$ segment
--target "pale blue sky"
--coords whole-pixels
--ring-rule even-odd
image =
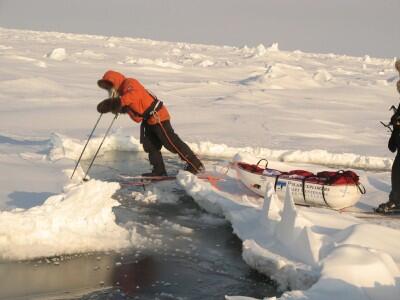
[[[15,28],[122,36],[142,37],[158,40],[196,42],[210,44],[243,46],[245,44],[252,46],[262,43],[267,45],[278,41],[281,49],[288,50],[298,49],[309,52],[332,52],[341,54],[358,55],[368,54],[374,56],[387,57],[400,56],[400,0],[224,0],[50,0],[0,0],[0,27]]]

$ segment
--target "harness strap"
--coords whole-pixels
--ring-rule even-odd
[[[150,105],[142,114],[134,110],[129,106],[126,107],[131,113],[143,119],[143,121],[146,121],[155,114],[155,112],[159,111],[162,107],[163,106],[163,102],[156,97],[155,95],[150,92],[146,90],[153,100],[153,101]]]
[[[143,118],[143,121],[146,121],[155,114],[155,112],[159,111],[162,107],[163,106],[163,102],[157,99],[154,99],[154,100],[150,106],[145,110],[143,114],[140,114],[136,113],[139,117]]]
[[[140,143],[143,144],[143,140],[145,136],[145,129],[147,120],[156,114],[156,112],[160,110],[162,108],[163,104],[164,103],[156,98],[153,98],[154,100],[151,105],[147,108],[143,114],[141,114],[134,112],[133,113],[137,115],[143,119],[140,126]]]

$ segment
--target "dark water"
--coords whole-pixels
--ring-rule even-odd
[[[272,281],[248,267],[241,258],[241,241],[233,234],[230,224],[221,218],[209,214],[204,211],[172,181],[158,183],[146,187],[146,192],[142,187],[128,186],[118,191],[114,197],[120,201],[121,206],[114,209],[119,224],[128,228],[135,228],[138,235],[137,246],[120,253],[97,253],[73,256],[52,258],[16,263],[0,263],[0,299],[10,299],[19,297],[23,299],[116,299],[224,299],[224,295],[240,295],[258,298],[277,295],[276,289]],[[149,170],[149,166],[144,155],[140,153],[110,152],[98,160],[91,173],[92,177],[110,181],[123,180],[118,175],[122,173],[136,175]],[[131,194],[136,192],[157,194],[158,200],[153,203],[135,201]],[[171,174],[183,166],[176,159],[166,157],[167,167]],[[208,166],[217,162],[210,160]]]

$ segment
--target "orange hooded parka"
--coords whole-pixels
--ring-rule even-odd
[[[134,121],[139,123],[143,121],[141,115],[150,107],[154,100],[153,96],[148,92],[138,80],[131,78],[126,78],[122,73],[110,70],[103,75],[102,80],[99,81],[99,86],[102,87],[101,82],[106,81],[110,82],[120,96],[121,104],[122,107],[128,107],[128,114]],[[158,123],[158,119],[161,122],[171,119],[169,113],[165,105],[164,104],[158,112],[156,116],[152,116],[146,121],[150,125],[154,125]]]

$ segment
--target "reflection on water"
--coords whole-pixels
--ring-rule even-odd
[[[8,299],[16,297],[20,297],[33,298],[43,296],[58,295],[61,291],[66,297],[70,292],[79,293],[100,288],[102,282],[108,284],[112,284],[112,271],[114,264],[114,257],[104,254],[88,254],[66,257],[49,258],[13,263],[4,263],[0,264],[0,295],[1,299]]]
[[[137,247],[118,253],[97,253],[44,259],[17,263],[0,263],[0,299],[11,299],[19,297],[25,299],[198,299],[224,299],[224,295],[242,295],[260,298],[277,295],[274,284],[267,278],[250,269],[241,259],[241,242],[232,232],[230,225],[224,220],[206,213],[197,206],[174,182],[170,181],[156,184],[147,188],[157,190],[158,197],[169,198],[151,204],[134,201],[131,195],[134,191],[144,191],[141,187],[122,188],[115,196],[122,204],[114,210],[118,222],[125,227],[134,226],[140,236]],[[92,177],[115,181],[119,179],[119,173],[136,175],[149,170],[149,166],[142,153],[110,152],[97,161],[92,173]],[[176,170],[182,166],[174,159],[166,157],[168,171]],[[215,163],[208,160],[208,165]]]

